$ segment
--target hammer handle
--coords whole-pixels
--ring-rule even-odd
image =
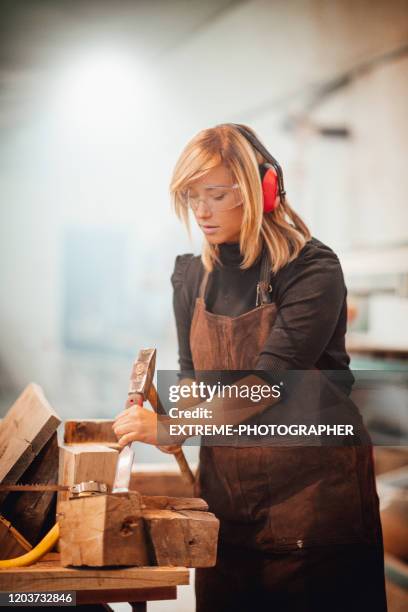
[[[181,447],[173,453],[178,464],[182,475],[186,483],[190,484],[194,484],[195,478],[192,472],[185,456],[184,452]]]
[[[173,453],[178,464],[181,472],[182,476],[186,483],[190,484],[194,484],[195,480],[194,476],[190,468],[185,456],[184,452],[181,447]],[[148,400],[157,414],[158,407],[162,408],[161,407],[161,403],[155,386],[153,382],[152,382],[149,388],[147,395]]]

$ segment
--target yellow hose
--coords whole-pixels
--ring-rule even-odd
[[[50,551],[59,539],[59,525],[57,522],[40,542],[32,549],[28,552],[18,557],[4,560],[0,560],[0,569],[20,567],[31,565],[42,558],[46,553]]]

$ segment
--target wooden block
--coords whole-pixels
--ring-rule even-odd
[[[176,512],[168,510],[155,510],[143,509],[143,516],[149,539],[149,550],[152,555],[151,562],[157,565],[195,567],[207,567],[214,566],[216,562],[217,542],[219,527],[219,522],[215,515],[209,512],[193,511],[188,510]]]
[[[31,492],[21,493],[12,492],[8,494],[1,507],[1,512],[25,538],[29,540],[32,545],[36,544],[55,522],[56,492],[43,492],[35,493]],[[55,432],[25,472],[22,478],[23,484],[39,483],[44,484],[56,484],[58,480],[58,460],[59,454],[57,433]]]
[[[181,475],[179,467],[175,462],[174,465],[164,463],[150,464],[139,464],[133,465],[130,486],[131,490],[137,490],[143,494],[155,496],[156,495],[161,495],[190,498],[194,497],[194,489],[193,485],[186,483]]]
[[[10,409],[0,424],[0,482],[16,483],[56,430],[61,421],[46,399],[42,390],[38,385],[31,383],[26,388]]]
[[[77,445],[65,445],[60,448],[59,477],[58,484],[71,485],[92,480],[105,483],[109,486],[112,486],[115,474],[118,452],[105,446],[93,444],[81,444]],[[68,498],[70,493],[61,491],[58,495],[59,502]]]
[[[65,566],[89,566],[148,565],[148,558],[145,542],[140,495],[135,492],[125,496],[111,495],[97,495],[68,500],[60,503],[58,513],[58,519],[61,529],[60,542],[61,564]]]
[[[30,543],[14,528],[10,522],[0,515],[0,559],[7,559],[16,557],[24,554],[31,549]]]
[[[65,422],[64,433],[64,443],[67,444],[95,443],[109,446],[117,449],[119,448],[118,441],[114,433],[112,428],[114,421],[105,419],[87,419],[85,420],[70,420]]]
[[[208,507],[204,500],[157,497],[143,497],[135,491],[127,495],[99,495],[68,500],[59,503],[58,518],[61,530],[60,544],[61,562],[63,566],[149,565],[164,565],[194,567],[207,567],[215,565],[219,524],[218,519],[211,513],[202,511]]]

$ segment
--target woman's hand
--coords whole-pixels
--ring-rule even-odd
[[[140,441],[148,444],[157,445],[157,415],[153,412],[139,405],[135,405],[126,409],[119,414],[114,421],[113,428],[115,435],[117,436],[119,445],[123,447],[134,441]]]
[[[122,448],[133,441],[139,441],[157,446],[163,452],[173,454],[177,452],[181,447],[178,445],[158,446],[157,441],[157,415],[153,412],[139,405],[135,405],[122,411],[116,418],[113,425],[114,432],[118,439],[118,443]]]

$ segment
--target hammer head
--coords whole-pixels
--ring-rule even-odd
[[[141,394],[146,398],[152,382],[155,370],[156,356],[156,349],[151,348],[149,349],[141,349],[136,360],[133,365],[130,380],[129,389],[128,393],[131,394],[137,393]]]

